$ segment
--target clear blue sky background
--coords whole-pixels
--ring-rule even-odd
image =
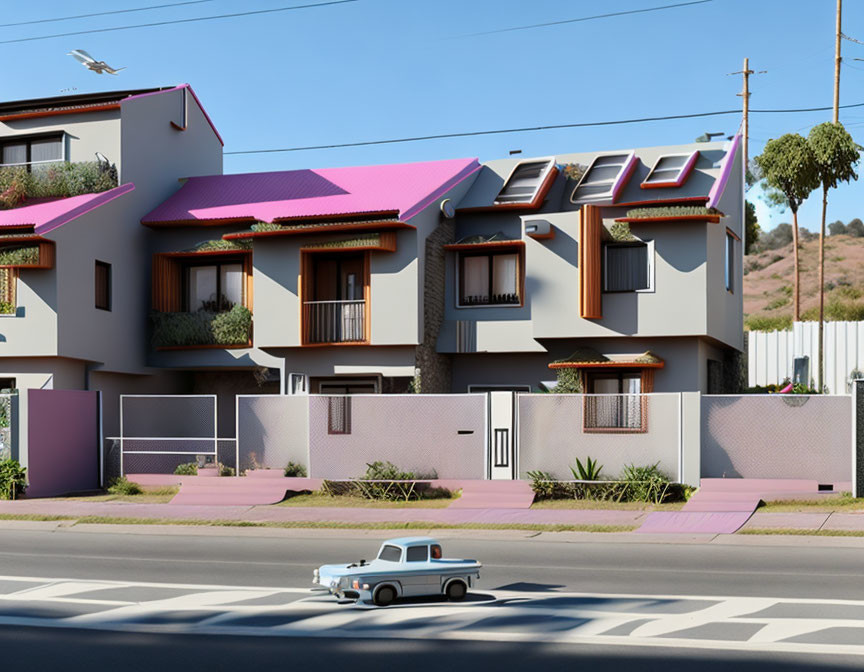
[[[835,0],[724,0],[656,12],[489,35],[471,35],[478,32],[674,3],[681,0],[609,0],[602,2],[547,0],[360,0],[355,3],[290,12],[0,45],[4,71],[0,84],[0,99],[7,100],[115,89],[191,83],[225,139],[225,151],[372,140],[429,134],[734,109],[740,106],[741,77],[726,74],[741,69],[743,57],[750,56],[752,69],[769,71],[751,78],[752,108],[826,107],[832,104]],[[522,149],[525,156],[689,142],[705,131],[733,134],[739,127],[739,115],[713,118],[441,140],[358,148],[225,157],[226,173],[477,156],[482,160],[507,156],[511,149]],[[198,5],[0,29],[0,40],[302,4],[315,0],[216,0]],[[90,0],[86,2],[4,0],[0,24],[165,3],[172,0]],[[812,125],[830,119],[830,112],[752,115],[751,156],[759,152],[767,139],[789,132],[807,133]],[[864,47],[845,41],[841,104],[864,102],[864,60]],[[861,182],[839,188],[831,197],[828,220],[864,217],[864,176]],[[113,65],[129,67],[117,77],[95,75],[64,54],[80,47]],[[846,0],[843,32],[864,42],[864,1]],[[841,122],[864,145],[864,107],[841,111]],[[753,192],[763,229],[789,219],[789,213],[769,212]],[[801,225],[818,229],[818,193],[801,210]]]

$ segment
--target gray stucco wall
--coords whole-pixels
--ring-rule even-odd
[[[70,162],[96,161],[96,152],[99,152],[120,169],[122,160],[120,148],[120,112],[116,110],[109,111],[62,115],[55,117],[46,117],[0,122],[0,137],[58,132],[65,132],[67,157]]]
[[[707,359],[716,357],[718,351],[715,345],[695,337],[673,338],[595,339],[576,340],[566,339],[543,342],[549,348],[549,353],[518,353],[503,354],[493,353],[459,354],[453,355],[452,392],[457,393],[468,392],[468,385],[527,385],[537,391],[541,382],[551,382],[556,380],[555,371],[548,368],[549,362],[566,357],[579,347],[589,346],[608,354],[630,354],[650,350],[665,360],[664,368],[656,370],[654,376],[654,392],[697,391],[707,393]]]

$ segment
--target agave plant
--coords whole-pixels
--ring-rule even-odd
[[[597,481],[601,480],[601,473],[603,466],[589,456],[583,464],[577,456],[576,461],[576,467],[570,467],[574,480],[591,481]]]

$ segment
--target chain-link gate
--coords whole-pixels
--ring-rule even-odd
[[[173,473],[177,466],[186,463],[221,463],[234,466],[234,440],[218,439],[216,395],[120,395],[120,436],[112,438],[113,444],[106,453],[106,475],[116,459],[116,468],[119,475],[138,473]]]

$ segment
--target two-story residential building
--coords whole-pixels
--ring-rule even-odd
[[[39,176],[48,168],[89,162],[95,188],[75,195],[34,192],[16,206],[0,210],[0,263],[0,339],[0,386],[100,389],[105,396],[105,431],[116,428],[116,396],[121,393],[215,393],[220,401],[220,436],[232,436],[234,394],[306,391],[329,394],[481,391],[491,389],[538,390],[552,385],[558,368],[576,369],[584,390],[592,392],[717,391],[728,386],[742,342],[743,177],[738,137],[729,142],[480,162],[472,158],[392,165],[222,175],[222,140],[190,87],[178,87],[0,104],[0,176],[11,166]],[[0,202],[17,194],[0,182]]]
[[[453,390],[461,392],[494,389],[534,390],[554,385],[556,368],[576,368],[584,391],[600,393],[697,390],[711,393],[733,388],[738,374],[737,355],[743,347],[742,299],[743,175],[739,136],[730,141],[594,153],[567,154],[535,159],[508,159],[486,163],[456,211],[456,242],[448,246],[446,314],[438,340],[438,351],[452,355]]]
[[[17,101],[0,104],[0,172],[7,184],[0,184],[0,344],[0,388],[98,389],[106,393],[105,408],[114,410],[119,392],[185,390],[186,382],[147,366],[150,255],[147,233],[140,225],[140,218],[177,189],[179,178],[192,174],[222,172],[222,140],[190,87],[185,86]],[[116,414],[106,414],[106,432],[116,431]]]

